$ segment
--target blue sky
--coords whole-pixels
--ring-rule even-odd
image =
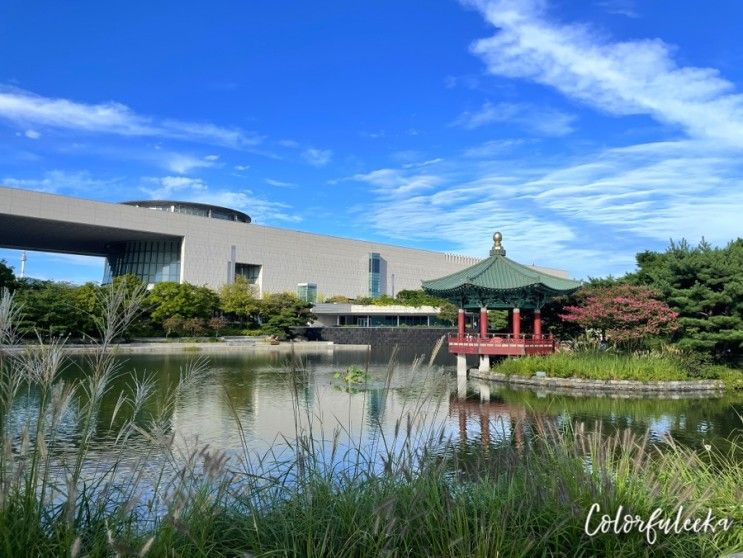
[[[738,27],[743,11],[738,1],[719,1],[700,11],[698,2],[649,0],[487,1],[262,2],[39,2],[0,0],[0,184],[106,201],[152,198],[196,199],[249,212],[255,223],[479,256],[487,255],[493,230],[502,230],[509,256],[520,261],[564,268],[579,278],[631,271],[636,251],[665,248],[670,238],[723,244],[741,235],[743,203],[743,52]],[[78,281],[101,280],[102,261],[84,257],[30,253],[26,272],[33,276]],[[20,253],[1,249],[0,256],[18,269]]]

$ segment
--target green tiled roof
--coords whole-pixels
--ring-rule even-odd
[[[539,308],[551,297],[572,293],[580,287],[581,282],[554,276],[520,264],[505,257],[505,252],[500,245],[499,234],[490,257],[466,269],[444,277],[423,282],[423,289],[430,294],[449,299],[461,306],[468,307],[488,306],[490,308],[506,308],[510,307]]]

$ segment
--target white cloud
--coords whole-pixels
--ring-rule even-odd
[[[37,131],[32,129],[27,129],[24,134],[27,138],[36,140],[40,138],[41,137],[41,133]]]
[[[540,107],[524,103],[502,103],[494,104],[488,101],[483,104],[477,111],[465,111],[452,124],[468,129],[473,129],[494,123],[513,122],[538,135],[551,136],[563,136],[572,133],[573,129],[572,123],[576,120],[576,116],[552,109]]]
[[[296,186],[294,183],[267,178],[266,177],[265,182],[268,184],[275,187],[292,188]]]
[[[208,168],[214,166],[214,160],[209,157],[200,158],[195,156],[179,153],[166,153],[160,160],[163,167],[168,170],[180,174],[186,174],[197,168]]]
[[[556,23],[548,19],[544,3],[531,0],[472,0],[465,3],[475,6],[498,31],[494,36],[476,41],[471,50],[483,59],[490,73],[506,77],[527,79],[554,88],[569,97],[614,115],[646,114],[661,122],[678,126],[694,137],[712,139],[743,147],[743,96],[733,92],[733,84],[721,77],[716,69],[680,66],[673,60],[671,47],[659,39],[627,41],[611,41],[586,25]]]
[[[234,168],[236,170],[242,172],[249,170],[251,168],[250,165],[235,165]]]
[[[299,142],[298,142],[294,140],[287,139],[283,139],[285,140],[280,140],[277,142],[280,146],[293,149],[299,148],[300,146]]]
[[[321,167],[329,163],[332,157],[332,151],[328,149],[323,150],[314,148],[310,148],[302,151],[302,156],[311,166]]]
[[[117,186],[118,179],[107,180],[93,178],[87,171],[71,172],[60,170],[51,170],[43,173],[42,178],[24,178],[6,177],[1,180],[0,184],[4,186],[50,193],[61,193],[88,196],[102,192],[109,191]]]
[[[491,159],[500,156],[513,150],[513,149],[526,143],[524,139],[505,139],[503,140],[490,140],[479,145],[465,149],[463,153],[463,157],[477,159]]]
[[[52,98],[40,96],[24,90],[4,88],[0,90],[0,118],[18,125],[31,125],[93,133],[109,134],[123,136],[146,136],[166,138],[223,146],[238,149],[250,148],[260,143],[262,138],[235,128],[226,128],[207,123],[160,119],[137,114],[125,105],[115,102],[88,104],[61,98]]]
[[[269,224],[273,222],[296,223],[302,220],[300,216],[290,213],[291,206],[284,203],[271,201],[255,195],[249,189],[231,190],[209,186],[202,179],[179,176],[167,176],[163,177],[149,177],[142,179],[145,184],[140,190],[145,193],[152,199],[175,199],[216,205],[235,209],[246,212],[256,223]]]
[[[179,176],[167,176],[163,177],[150,177],[144,180],[149,184],[158,186],[156,187],[150,186],[140,189],[152,199],[173,199],[174,194],[180,195],[183,194],[190,196],[200,192],[205,192],[208,190],[206,185],[202,179]]]
[[[213,155],[208,155],[203,158],[208,161],[215,162],[218,160],[219,160],[220,156],[215,154],[211,154]]]

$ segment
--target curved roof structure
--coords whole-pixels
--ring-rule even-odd
[[[251,222],[250,216],[243,212],[219,206],[194,202],[170,200],[138,200],[134,201],[121,202],[122,204],[138,207],[169,212],[194,215],[231,221],[247,223]]]
[[[502,235],[496,232],[494,237],[495,244],[490,253],[490,257],[466,269],[444,277],[423,282],[423,289],[429,294],[448,299],[463,308],[477,308],[481,307],[496,308],[539,308],[551,298],[572,293],[581,286],[580,282],[548,274],[506,258],[506,253],[501,244]]]

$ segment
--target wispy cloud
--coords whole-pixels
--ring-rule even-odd
[[[181,153],[164,153],[160,159],[162,166],[167,170],[180,174],[186,174],[197,168],[206,168],[214,166],[216,160],[210,156],[204,157],[199,157]]]
[[[90,104],[62,98],[53,98],[37,95],[21,89],[7,87],[0,90],[0,118],[20,126],[31,126],[44,127],[81,132],[136,137],[159,137],[221,146],[237,149],[243,149],[256,146],[263,140],[260,136],[235,128],[222,127],[208,122],[192,122],[152,117],[139,114],[123,104],[115,102]]]
[[[661,249],[670,238],[698,241],[703,236],[714,243],[723,243],[740,236],[740,209],[743,205],[743,97],[715,70],[679,66],[671,56],[672,48],[657,39],[616,43],[587,26],[551,22],[545,3],[515,1],[472,2],[498,30],[495,36],[474,43],[473,52],[482,57],[491,73],[547,85],[570,99],[615,116],[644,114],[664,125],[657,131],[671,137],[641,144],[552,154],[548,160],[535,161],[533,155],[515,152],[524,140],[493,140],[465,150],[461,159],[449,157],[432,171],[412,167],[382,168],[352,177],[370,185],[377,199],[363,209],[368,226],[390,238],[443,243],[461,252],[486,255],[492,231],[499,228],[506,234],[508,253],[520,261],[569,268],[579,276],[624,272],[633,266],[635,252],[650,248]],[[485,104],[481,110],[462,115],[459,125],[475,127],[503,118],[499,105]]]
[[[289,188],[296,187],[296,184],[289,182],[277,180],[276,179],[266,178],[265,181],[268,185],[276,187]]]
[[[324,149],[308,148],[302,152],[303,159],[312,166],[321,167],[329,163],[332,158],[332,151],[328,149]]]
[[[551,136],[563,136],[572,133],[573,129],[572,125],[577,116],[553,109],[541,107],[525,103],[500,103],[494,104],[488,101],[475,111],[464,111],[452,124],[468,129],[473,129],[494,123],[512,122],[538,135]]]
[[[41,178],[27,178],[5,177],[0,181],[0,185],[49,193],[62,193],[75,195],[96,196],[103,192],[108,192],[119,183],[120,179],[102,179],[92,177],[88,171],[71,172],[60,170],[53,170],[42,173]]]
[[[720,76],[716,69],[678,65],[672,56],[672,47],[659,39],[653,39],[618,42],[605,38],[602,33],[586,25],[557,23],[548,19],[544,2],[529,0],[470,0],[465,3],[476,7],[498,31],[494,36],[476,41],[471,50],[483,59],[490,73],[505,77],[526,79],[552,87],[568,97],[614,115],[648,115],[663,123],[675,125],[693,137],[712,139],[743,147],[743,96],[734,92],[733,84]]]
[[[290,223],[300,222],[302,218],[291,211],[291,206],[284,203],[272,201],[256,195],[250,189],[239,189],[235,190],[210,186],[203,179],[179,176],[166,176],[162,177],[148,177],[143,179],[143,185],[140,190],[152,199],[165,199],[175,197],[180,200],[211,204],[237,209],[248,213],[255,223],[268,224],[277,222]]]
[[[631,18],[636,18],[640,17],[635,4],[634,0],[601,0],[595,4],[610,14],[623,16]]]

